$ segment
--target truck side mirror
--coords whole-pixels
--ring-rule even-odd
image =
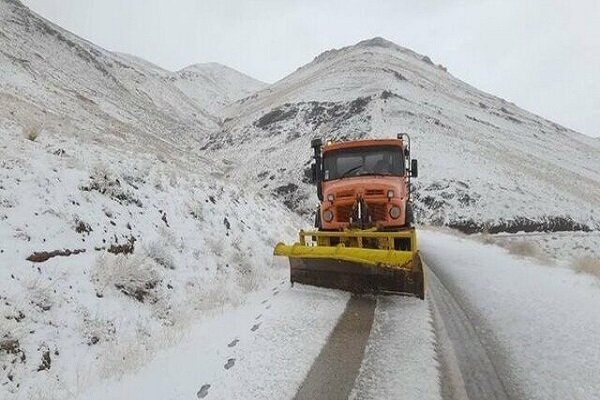
[[[312,165],[311,163],[311,183],[314,184],[317,182],[317,166],[314,162]]]
[[[411,162],[411,168],[410,173],[411,171],[411,177],[418,177],[418,163],[417,159],[412,159]]]

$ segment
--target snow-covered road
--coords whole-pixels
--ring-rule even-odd
[[[447,300],[443,305],[448,310],[448,300],[457,304],[459,310],[465,313],[476,334],[464,336],[462,345],[454,348],[455,352],[465,348],[470,352],[477,346],[489,357],[490,366],[479,363],[470,364],[460,360],[464,353],[457,355],[459,366],[467,366],[462,372],[467,393],[472,396],[481,382],[481,366],[492,372],[483,375],[485,380],[495,373],[500,380],[501,388],[494,382],[483,383],[495,396],[485,398],[503,398],[502,389],[509,398],[522,399],[570,399],[585,400],[600,399],[600,342],[600,287],[597,279],[564,268],[545,266],[529,260],[509,255],[507,251],[499,247],[432,231],[421,231],[421,246],[425,261],[435,275],[432,280],[438,281],[430,287],[430,298]],[[439,296],[439,282],[452,296]]]
[[[201,322],[187,334],[181,342],[163,351],[138,371],[102,382],[79,395],[79,399],[127,398],[132,399],[187,399],[192,398],[223,399],[279,399],[308,398],[301,396],[321,390],[310,386],[331,379],[349,386],[340,390],[328,390],[324,398],[335,399],[336,394],[344,393],[354,399],[372,399],[393,398],[401,386],[406,399],[439,399],[438,374],[435,359],[434,339],[427,303],[417,299],[397,296],[377,298],[375,310],[371,308],[366,335],[356,332],[359,337],[353,337],[353,331],[346,318],[356,317],[349,294],[340,291],[295,285],[292,289],[287,281],[276,281],[271,288],[251,295],[243,305],[234,309],[228,309]],[[310,377],[327,370],[328,365],[340,368],[340,363],[329,364],[325,359],[325,369],[315,368],[326,349],[351,353],[342,343],[330,346],[336,332],[344,331],[342,337],[367,348],[358,352],[358,364],[345,366],[343,371],[333,371],[321,380]],[[337,372],[345,372],[346,378],[338,380]],[[343,362],[348,358],[344,356],[337,361]]]

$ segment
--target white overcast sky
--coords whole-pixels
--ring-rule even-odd
[[[457,77],[479,88],[509,100],[522,107],[588,135],[600,136],[600,0],[499,0],[495,1],[475,0],[362,0],[246,0],[23,0],[26,5],[53,22],[107,49],[135,54],[170,70],[176,70],[193,63],[215,61],[232,67],[266,82],[275,82],[311,60],[322,51],[352,44],[364,39],[380,36],[431,57],[434,62],[443,64]]]

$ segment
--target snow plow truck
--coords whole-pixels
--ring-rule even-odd
[[[418,160],[411,159],[409,135],[401,134],[395,139],[373,139],[323,143],[321,139],[315,139],[310,143],[314,153],[311,173],[320,203],[315,214],[315,230],[299,231],[299,241],[293,245],[277,244],[274,250],[275,255],[289,257],[291,284],[297,283],[344,290],[356,293],[388,293],[411,294],[424,299],[424,279],[422,263],[418,252],[412,204],[410,179],[418,177]]]

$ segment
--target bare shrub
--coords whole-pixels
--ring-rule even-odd
[[[195,219],[200,222],[204,222],[204,212],[202,204],[198,202],[193,202],[195,203],[188,204],[188,209],[191,216]]]
[[[158,241],[154,241],[146,245],[144,249],[147,256],[152,259],[158,264],[168,269],[172,270],[176,269],[176,264],[172,255],[166,246],[162,242]]]
[[[116,289],[127,296],[132,298],[142,303],[148,303],[152,304],[158,302],[160,295],[160,286],[162,279],[158,265],[150,258],[142,256],[128,256],[120,255],[114,256],[104,255],[99,258],[94,266],[91,277],[98,293],[102,296],[107,288],[111,288]]]
[[[518,240],[508,242],[505,246],[510,253],[526,257],[539,257],[540,251],[536,244],[532,243],[533,242]]]
[[[200,311],[205,312],[221,308],[228,304],[237,305],[243,301],[244,296],[240,291],[236,283],[232,281],[231,276],[227,273],[219,273],[209,279],[196,278],[187,282],[185,287],[186,293],[186,298],[189,299],[187,305],[191,308],[186,312],[196,312]],[[182,318],[185,313],[181,309],[182,314]]]
[[[91,172],[88,185],[82,186],[80,189],[84,191],[96,191],[122,204],[134,204],[142,208],[142,202],[134,196],[132,192],[124,188],[121,183],[121,179],[115,174],[111,173],[108,169],[103,166],[96,166]]]
[[[209,236],[203,237],[206,244],[206,247],[214,254],[218,256],[222,255],[224,250],[224,246],[223,239],[219,237],[217,235],[213,235]]]
[[[92,346],[101,343],[114,341],[117,335],[117,330],[113,321],[107,320],[98,316],[90,316],[87,312],[84,313],[81,328],[82,333],[87,345]]]
[[[39,136],[43,130],[44,128],[43,124],[40,123],[30,122],[28,123],[22,127],[22,133],[25,138],[31,141],[35,141]]]
[[[245,293],[247,293],[258,289],[260,285],[260,278],[254,266],[251,262],[252,258],[251,254],[245,253],[237,249],[231,258],[231,263],[236,273],[235,281],[239,288]]]
[[[587,256],[576,259],[573,264],[573,268],[576,272],[580,273],[584,273],[600,278],[600,259],[595,257]]]

